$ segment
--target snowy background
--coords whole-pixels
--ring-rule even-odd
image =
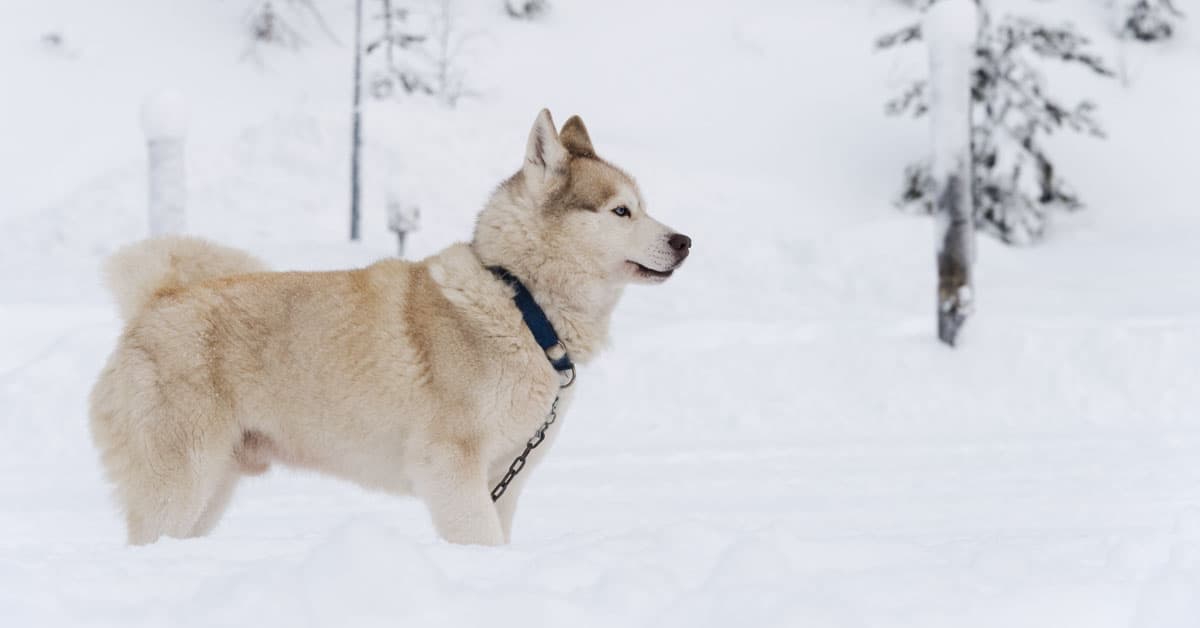
[[[5,0],[0,10],[0,619],[5,626],[434,626],[1179,627],[1200,625],[1200,211],[1194,191],[1200,168],[1200,2],[1176,0],[1188,16],[1170,41],[1149,45],[1116,38],[1104,0],[1000,3],[1072,20],[1125,75],[1122,81],[1051,69],[1056,88],[1096,99],[1110,139],[1055,136],[1050,146],[1089,208],[1055,218],[1043,242],[1018,249],[981,237],[977,271],[978,312],[954,351],[934,339],[933,221],[892,209],[904,165],[928,151],[928,124],[883,116],[883,102],[925,69],[924,46],[880,54],[872,40],[918,19],[914,10],[895,0],[553,1],[550,13],[531,23],[507,18],[496,0],[459,1],[455,9],[467,95],[452,109],[424,96],[369,101],[365,109],[364,243],[347,244],[353,2],[315,1],[337,41],[311,20],[296,18],[307,43],[299,47],[251,46],[244,0]],[[278,268],[335,268],[364,264],[394,251],[382,204],[388,191],[422,208],[423,228],[410,237],[408,257],[420,257],[470,235],[474,217],[493,185],[518,168],[536,110],[584,116],[600,153],[637,175],[653,214],[696,240],[689,264],[664,286],[630,289],[615,318],[612,350],[581,372],[577,399],[554,451],[526,490],[511,546],[492,550],[439,542],[419,502],[374,494],[334,480],[280,469],[247,481],[212,537],[129,549],[87,432],[85,397],[120,328],[97,267],[116,246],[146,236],[146,153],[137,115],[145,96],[166,87],[180,90],[190,109],[187,161],[190,231],[259,253]]]

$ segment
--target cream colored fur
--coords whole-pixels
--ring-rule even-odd
[[[217,277],[265,271],[267,266],[245,252],[191,238],[175,236],[165,236],[124,248],[108,260],[105,266],[106,283],[113,294],[121,317],[127,321],[145,308],[157,292],[178,289],[186,285]]]
[[[595,156],[583,122],[573,117],[559,135],[545,110],[534,124],[523,169],[499,187],[482,212],[472,243],[454,245],[418,263],[387,259],[363,269],[332,272],[269,272],[250,255],[197,239],[174,237],[142,241],[115,254],[106,271],[126,328],[91,393],[91,430],[127,521],[129,543],[147,544],[163,536],[189,537],[207,534],[218,522],[241,476],[264,472],[272,462],[324,472],[379,490],[417,496],[427,504],[439,535],[452,542],[495,545],[509,540],[514,510],[531,469],[527,467],[496,505],[488,493],[546,415],[560,381],[513,305],[511,289],[485,268],[503,264],[524,281],[555,326],[574,361],[586,364],[604,344],[611,313],[626,283],[660,281],[686,258],[686,247],[667,244],[673,232],[648,217],[633,179]],[[561,429],[557,424],[529,462],[535,465]],[[568,408],[573,388],[565,390],[559,408]],[[615,207],[628,207],[629,217],[613,214]]]

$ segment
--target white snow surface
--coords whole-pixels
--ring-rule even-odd
[[[1026,5],[1073,19],[1129,72],[1129,86],[1064,71],[1054,81],[1100,102],[1110,140],[1056,137],[1053,149],[1090,208],[1057,220],[1044,244],[1015,250],[981,238],[976,279],[979,309],[955,351],[940,346],[934,336],[934,268],[927,224],[888,207],[904,164],[929,149],[925,125],[883,117],[882,103],[895,87],[928,70],[922,47],[884,56],[871,51],[873,36],[918,19],[894,0],[698,2],[555,0],[546,18],[529,24],[505,19],[498,2],[458,3],[471,96],[452,111],[421,99],[366,107],[365,243],[347,245],[351,8],[348,0],[317,0],[342,44],[314,30],[298,52],[268,48],[245,58],[243,2],[8,0],[0,10],[0,222],[0,626],[386,626],[1176,627],[1200,625],[1200,223],[1194,191],[1200,104],[1198,2],[1178,2],[1189,15],[1178,40],[1154,47],[1121,43],[1108,34],[1102,3],[1074,0]],[[142,98],[166,86],[186,87],[192,120],[187,148],[191,232],[252,250],[279,268],[335,268],[366,263],[394,250],[383,205],[388,188],[422,210],[423,225],[407,244],[415,258],[469,236],[476,211],[492,186],[520,166],[527,131],[539,107],[584,117],[600,152],[638,177],[653,213],[696,240],[691,260],[665,285],[630,289],[615,316],[612,349],[580,373],[578,394],[555,447],[524,495],[510,547],[454,547],[438,540],[420,504],[283,468],[247,481],[212,537],[129,548],[87,432],[86,395],[120,328],[97,267],[115,247],[146,235],[144,139],[137,125]]]

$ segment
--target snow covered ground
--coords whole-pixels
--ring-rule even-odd
[[[889,209],[904,164],[922,151],[928,134],[923,124],[883,118],[882,101],[922,67],[923,50],[876,55],[872,37],[914,19],[892,0],[697,2],[555,0],[546,21],[509,22],[492,2],[460,3],[469,83],[478,94],[449,111],[424,101],[368,106],[365,244],[346,245],[349,48],[318,36],[300,52],[264,50],[259,63],[241,59],[243,2],[9,0],[0,13],[0,457],[0,624],[7,626],[375,625],[960,627],[1179,627],[1200,625],[1200,222],[1194,192],[1200,123],[1198,3],[1177,3],[1193,17],[1178,40],[1154,48],[1118,43],[1106,34],[1099,1],[1067,0],[1039,7],[1068,14],[1128,70],[1129,86],[1064,75],[1063,86],[1096,96],[1112,136],[1107,142],[1060,137],[1054,147],[1090,209],[1058,219],[1044,245],[1020,250],[980,241],[979,312],[954,352],[934,342],[932,226]],[[474,214],[492,185],[517,168],[536,109],[584,115],[600,152],[637,175],[655,214],[697,242],[688,266],[662,287],[631,289],[618,311],[611,351],[581,373],[577,399],[556,448],[523,497],[512,546],[493,550],[438,542],[421,506],[320,477],[279,470],[247,482],[218,530],[209,538],[128,548],[86,431],[85,395],[120,329],[95,271],[106,253],[145,234],[145,167],[137,114],[143,96],[164,86],[180,89],[191,103],[188,166],[192,231],[259,252],[279,268],[323,268],[365,263],[392,251],[381,201],[388,187],[422,207],[425,225],[409,242],[415,257],[469,236]],[[349,1],[318,2],[348,42]],[[61,31],[63,48],[49,51],[38,39]]]

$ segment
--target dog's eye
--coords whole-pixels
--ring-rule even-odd
[[[623,217],[628,217],[631,215],[629,209],[625,206],[620,206],[613,209],[612,212],[618,216]]]

